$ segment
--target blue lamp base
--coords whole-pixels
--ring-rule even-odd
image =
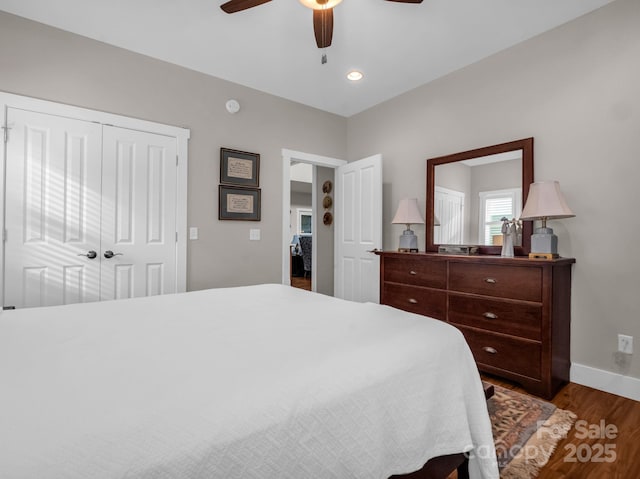
[[[399,238],[399,245],[398,252],[418,252],[418,242],[417,237],[412,230],[408,229],[403,232],[403,233]]]
[[[531,238],[531,253],[542,253],[556,255],[558,254],[557,250],[558,238],[553,232],[553,228],[537,228]]]

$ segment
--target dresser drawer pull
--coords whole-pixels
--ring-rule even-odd
[[[412,270],[408,273],[411,275],[417,275],[417,272]]]
[[[496,349],[491,347],[486,346],[482,348],[485,352],[492,354],[497,354],[497,350]]]
[[[497,282],[497,280],[493,278],[486,278],[485,277],[484,282],[491,284],[496,284]]]
[[[499,316],[494,313],[490,312],[486,312],[482,314],[482,316],[488,319],[497,319],[498,317]]]
[[[413,304],[417,304],[418,302],[417,300],[413,298],[409,298],[408,301],[409,303]]]

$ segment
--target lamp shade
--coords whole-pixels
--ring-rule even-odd
[[[424,224],[424,220],[418,208],[418,203],[416,198],[405,198],[400,201],[398,208],[391,224]]]
[[[525,220],[533,220],[541,218],[565,218],[574,217],[575,215],[568,206],[562,193],[558,181],[544,181],[531,183],[526,203],[521,215],[520,219]]]

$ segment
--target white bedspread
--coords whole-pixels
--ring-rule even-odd
[[[430,457],[473,449],[481,453],[471,457],[470,472],[474,478],[498,478],[490,426],[480,379],[471,354],[460,332],[445,323],[374,304],[356,304],[279,285],[261,285],[116,301],[4,312],[0,317],[0,479],[87,479],[144,478],[261,479],[382,478],[419,469]]]

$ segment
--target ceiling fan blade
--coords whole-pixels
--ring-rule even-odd
[[[270,0],[230,0],[219,7],[225,12],[229,14],[255,7],[260,5],[272,1]]]
[[[330,46],[332,42],[333,24],[333,8],[328,9],[318,10],[313,10],[313,22],[316,41],[318,48],[325,48]]]
[[[423,0],[386,0],[400,3],[405,3],[418,4],[422,3]]]

